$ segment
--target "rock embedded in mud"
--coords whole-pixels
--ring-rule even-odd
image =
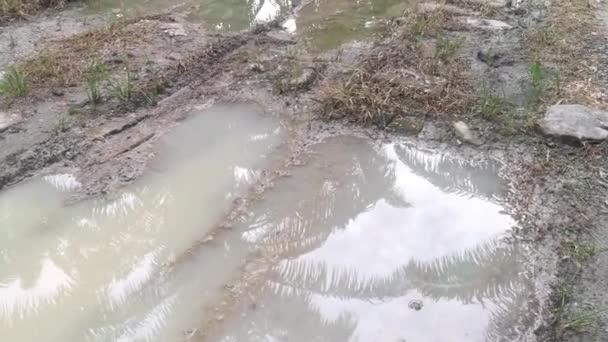
[[[514,63],[513,57],[509,55],[503,51],[497,51],[492,48],[481,49],[477,54],[477,58],[482,62],[491,67],[498,68],[496,67],[504,66],[513,65]]]
[[[315,69],[311,67],[305,67],[298,76],[290,80],[289,85],[292,89],[307,90],[314,81],[316,80],[317,74]]]
[[[422,130],[420,131],[418,135],[418,139],[425,140],[441,140],[443,135],[442,133],[443,133],[435,124],[431,122],[426,122],[428,123],[424,123]]]
[[[504,22],[497,20],[490,19],[474,18],[467,18],[464,23],[474,28],[491,31],[495,31],[508,30],[513,28],[512,26]]]
[[[478,146],[482,144],[481,140],[479,138],[465,123],[461,121],[457,121],[452,124],[454,130],[457,137],[461,140],[467,143]]]
[[[548,108],[543,118],[539,121],[539,125],[543,133],[550,136],[589,141],[600,141],[608,138],[608,112],[602,111],[581,105],[573,104],[568,105],[554,105]]]
[[[172,37],[179,36],[186,36],[187,32],[183,25],[179,23],[164,23],[161,27],[162,30],[167,34]]]
[[[265,69],[263,65],[259,63],[252,63],[247,66],[247,70],[249,71],[261,73],[265,71]]]
[[[21,115],[13,113],[0,112],[0,132],[2,132],[14,125],[20,123],[23,119]]]

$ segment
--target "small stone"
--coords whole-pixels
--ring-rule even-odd
[[[423,307],[424,306],[422,301],[420,300],[413,300],[408,303],[408,307],[416,311],[420,311]]]
[[[418,135],[418,138],[422,140],[427,140],[432,141],[441,140],[442,136],[441,132],[435,124],[431,122],[428,122],[424,124],[422,129]]]
[[[466,24],[472,27],[484,30],[495,31],[505,30],[512,29],[512,26],[504,22],[498,20],[488,19],[471,18],[467,18],[465,21]]]
[[[263,65],[258,63],[250,63],[247,68],[249,71],[261,73],[265,71],[265,69]]]
[[[52,89],[51,91],[52,95],[57,96],[59,97],[64,95],[64,92],[60,89]]]
[[[458,122],[453,122],[453,126],[455,133],[459,139],[470,144],[478,146],[482,144],[480,140],[477,136],[465,123],[461,121],[456,121]]]
[[[505,65],[513,65],[514,61],[512,57],[501,51],[497,51],[491,48],[487,49],[483,49],[478,51],[477,58],[481,61],[489,66],[493,67],[497,67]]]
[[[299,76],[293,79],[289,83],[292,88],[305,90],[314,82],[317,76],[316,71],[312,68],[304,68]]]
[[[182,55],[179,53],[175,52],[171,52],[167,57],[168,60],[177,61],[181,60],[182,59]]]
[[[544,116],[539,122],[540,128],[544,134],[561,138],[577,139],[583,141],[600,141],[608,138],[608,112],[595,109],[586,106],[574,104],[568,105],[554,105],[548,108]]]
[[[161,26],[161,29],[170,36],[174,37],[177,36],[186,36],[187,34],[186,30],[182,24],[178,23],[165,23],[165,24]]]
[[[399,133],[397,134],[412,135],[417,135],[421,131],[422,127],[422,118],[409,116],[399,116],[391,121],[389,125],[386,127],[388,131]]]

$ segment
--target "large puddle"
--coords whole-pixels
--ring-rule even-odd
[[[332,140],[318,146],[308,165],[295,171],[254,209],[255,216],[244,227],[243,239],[278,258],[260,289],[246,296],[212,341],[513,341],[530,326],[534,310],[530,303],[532,285],[524,271],[524,251],[506,240],[514,221],[503,211],[500,196],[501,183],[494,164],[471,165],[464,161],[398,144],[375,147],[364,140],[346,137]]]
[[[227,262],[219,264],[205,260],[206,272],[199,272],[197,263],[185,263],[167,273],[168,265],[214,228],[234,199],[249,188],[270,153],[280,140],[281,130],[275,121],[258,116],[248,107],[218,108],[198,114],[181,125],[161,143],[161,155],[151,167],[147,175],[131,186],[105,199],[94,200],[72,206],[63,206],[63,200],[80,184],[70,175],[57,175],[20,185],[0,194],[0,335],[2,341],[75,341],[182,341],[188,328],[197,324],[203,304],[233,271]],[[239,258],[232,263],[238,265]]]
[[[165,0],[93,0],[86,2],[86,12],[104,14],[109,12],[113,14],[141,15],[170,10],[172,7],[190,12],[188,19],[194,22],[204,23],[208,28],[223,31],[238,31],[246,29],[255,24],[269,21],[285,14],[287,18],[283,25],[286,31],[304,37],[311,50],[324,50],[334,48],[350,40],[364,38],[376,32],[379,19],[394,17],[401,15],[408,5],[409,1],[397,0],[373,0],[363,1],[341,0],[300,0],[188,0],[178,3]],[[301,8],[295,16],[290,16],[294,8]]]
[[[505,212],[501,197],[502,183],[495,163],[476,164],[400,143],[376,145],[364,139],[346,136],[333,138],[313,147],[314,152],[304,156],[305,165],[291,168],[290,176],[281,178],[252,206],[246,219],[218,229],[230,204],[253,185],[262,168],[269,166],[285,136],[279,123],[256,114],[251,107],[233,106],[208,109],[181,123],[160,145],[160,154],[146,175],[134,184],[110,197],[67,206],[64,201],[80,184],[70,175],[56,175],[25,183],[0,193],[0,335],[3,341],[191,341],[203,336],[210,341],[511,341],[527,330],[535,313],[531,281],[526,277],[524,249],[508,240],[514,221]],[[237,297],[234,307],[224,314],[208,308],[224,301],[226,285],[237,279],[249,279],[257,262],[269,271]],[[213,228],[222,231],[213,240],[198,244]]]

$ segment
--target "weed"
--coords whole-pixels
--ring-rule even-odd
[[[559,70],[556,70],[553,76],[553,81],[554,89],[556,94],[559,95],[562,93],[562,81],[561,74]]]
[[[449,19],[444,11],[440,10],[432,13],[414,9],[414,11],[406,14],[409,24],[406,31],[404,33],[416,39],[419,39],[425,36],[434,36],[439,32],[442,25],[446,23]]]
[[[5,73],[0,81],[0,94],[7,96],[11,98],[20,97],[25,95],[27,89],[26,86],[26,78],[23,72],[11,65]]]
[[[126,27],[128,23],[125,17],[122,13],[117,13],[119,14],[113,15],[110,19],[110,23],[107,29],[111,32],[119,33],[123,33],[124,28]]]
[[[529,74],[532,87],[540,93],[544,88],[545,76],[545,72],[541,62],[539,58],[536,59],[528,65],[528,74]]]
[[[67,1],[65,0],[46,0],[42,1],[38,0],[0,0],[0,19],[5,18],[22,18],[41,10],[46,8],[57,7],[64,5]]]
[[[151,90],[147,91],[141,91],[141,94],[144,100],[147,104],[151,106],[155,106],[158,102],[159,97],[160,93],[160,88],[157,84],[157,86],[154,86]]]
[[[72,116],[80,114],[81,112],[79,107],[75,105],[70,105],[68,109],[68,115]]]
[[[529,63],[528,68],[528,73],[530,81],[531,91],[529,95],[528,100],[527,117],[533,116],[536,117],[536,113],[539,109],[544,94],[545,88],[546,73],[539,58],[535,58],[533,62]]]
[[[89,66],[86,72],[85,78],[87,95],[92,104],[98,104],[101,100],[101,82],[107,79],[107,72],[106,68],[104,64],[98,61],[94,60]]]
[[[483,117],[489,119],[494,118],[502,112],[503,106],[503,97],[498,96],[491,91],[486,85],[483,85],[480,92],[479,99],[479,111]]]
[[[438,38],[436,42],[435,49],[434,58],[438,59],[445,63],[449,63],[455,59],[457,53],[461,47],[463,43],[463,39],[452,39],[448,37],[443,36]]]
[[[128,67],[126,70],[126,78],[123,80],[116,83],[112,85],[113,93],[115,97],[122,101],[127,101],[131,98],[133,87],[133,80],[132,75]]]
[[[67,131],[69,127],[69,121],[68,117],[64,116],[61,116],[56,123],[53,129],[53,133],[58,134]]]
[[[525,112],[524,118],[524,122],[523,124],[524,128],[528,129],[532,129],[537,126],[536,125],[538,117],[537,112],[535,109],[527,109]]]
[[[600,315],[608,311],[608,309],[597,310],[590,309],[586,309],[588,310],[583,310],[575,314],[572,318],[568,320],[563,323],[563,329],[570,329],[578,331],[582,331],[595,323],[599,319]]]
[[[540,49],[548,47],[556,46],[559,42],[561,38],[562,34],[555,26],[551,25],[541,25],[532,29],[528,33],[528,40],[533,44],[533,49]]]
[[[574,293],[574,289],[570,285],[563,281],[556,285],[555,290],[559,297],[560,304],[559,305],[559,309],[562,309],[570,299]]]
[[[503,122],[502,130],[504,135],[507,136],[511,136],[514,134],[515,130],[515,113],[512,111],[508,111],[503,115],[503,119],[502,124]]]
[[[604,251],[600,249],[594,244],[588,243],[581,243],[573,242],[569,244],[569,248],[570,254],[577,262],[582,263],[588,262],[591,259],[599,252]]]
[[[25,70],[27,70],[29,82],[35,87],[44,83],[45,83],[51,86],[63,86],[68,82],[73,82],[73,70],[68,71],[63,68],[61,64],[59,55],[53,52],[49,52],[49,53],[38,56],[25,62],[22,66]]]
[[[417,37],[422,37],[427,31],[431,24],[431,19],[429,16],[423,15],[419,15],[414,18],[414,23],[411,29],[412,33]]]

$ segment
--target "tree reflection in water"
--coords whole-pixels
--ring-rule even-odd
[[[458,314],[458,309],[442,313],[442,308],[456,304],[465,309],[473,305],[481,316],[479,335],[470,338],[492,341],[511,338],[520,334],[518,330],[533,313],[529,306],[532,284],[525,275],[524,265],[525,253],[519,246],[503,241],[498,234],[461,247],[456,238],[448,253],[413,256],[389,272],[383,272],[363,264],[352,264],[360,261],[351,249],[329,252],[327,245],[350,234],[359,236],[360,249],[365,249],[373,237],[394,226],[396,222],[375,221],[357,225],[367,213],[373,213],[379,206],[416,216],[416,201],[428,200],[424,196],[409,203],[403,193],[409,191],[398,186],[401,169],[406,166],[418,183],[425,182],[444,193],[451,193],[464,201],[475,198],[488,202],[500,215],[499,199],[500,181],[496,175],[496,164],[486,163],[475,169],[465,162],[420,151],[403,145],[389,146],[379,150],[364,141],[353,138],[340,138],[318,146],[318,154],[311,158],[307,167],[294,171],[293,177],[278,185],[273,193],[268,196],[259,215],[244,236],[247,240],[280,256],[281,260],[271,273],[260,302],[238,325],[241,329],[232,329],[227,341],[239,337],[251,340],[255,336],[290,336],[290,341],[334,341],[366,339],[357,328],[363,318],[354,311],[339,308],[351,303],[355,306],[368,305],[367,312],[375,311],[378,306],[399,304],[398,309],[410,315],[422,314],[407,307],[407,302],[413,298],[421,299],[446,321],[453,319],[449,314]],[[418,227],[412,239],[434,239],[433,230]],[[480,225],[479,218],[471,216],[471,225]],[[379,248],[375,256],[392,252]],[[408,321],[400,322],[400,329],[408,329]],[[382,322],[387,330],[391,330],[391,322]],[[444,226],[439,231],[450,231],[454,227]],[[432,335],[421,339],[433,341]],[[432,215],[445,215],[440,211]],[[412,189],[421,184],[412,184]]]

